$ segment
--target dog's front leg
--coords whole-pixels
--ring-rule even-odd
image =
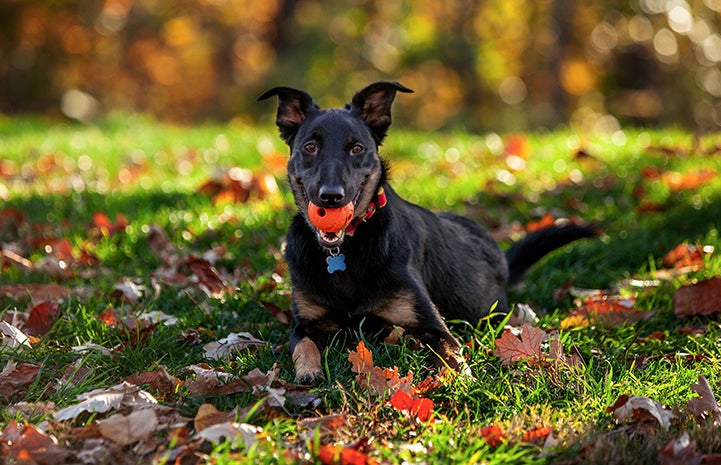
[[[302,384],[310,384],[319,379],[323,378],[322,365],[322,358],[321,351],[324,346],[323,339],[326,335],[317,330],[315,332],[309,331],[305,325],[300,324],[295,326],[290,341],[290,350],[295,370],[295,382]]]
[[[400,292],[378,312],[378,316],[392,325],[399,326],[427,346],[438,356],[435,360],[436,364],[441,367],[446,365],[456,371],[470,374],[467,366],[460,354],[461,345],[450,332],[435,306],[425,294],[411,290],[406,290]]]

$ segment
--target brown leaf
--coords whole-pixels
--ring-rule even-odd
[[[685,286],[678,288],[674,295],[674,312],[676,316],[681,317],[697,315],[708,315],[721,311],[721,278],[714,277],[694,284]]]
[[[53,465],[64,462],[68,458],[72,456],[72,452],[57,445],[57,439],[38,430],[35,426],[29,424],[21,427],[21,432],[15,441],[12,441],[8,448],[2,452],[9,459],[11,463],[36,463],[40,465]],[[18,429],[13,419],[12,421],[13,429]],[[10,423],[3,433],[3,437],[10,426]]]
[[[34,301],[55,301],[62,300],[72,295],[74,291],[67,287],[55,284],[15,284],[13,285],[6,285],[0,286],[0,294],[17,301],[33,300]]]
[[[187,264],[192,273],[197,279],[198,284],[205,293],[211,297],[218,297],[225,293],[231,291],[227,283],[222,277],[216,268],[211,265],[206,259],[190,256],[187,260]]]
[[[690,388],[700,396],[693,398],[688,401],[688,408],[695,417],[700,420],[706,417],[709,412],[714,419],[714,423],[718,425],[721,424],[721,408],[717,402],[708,382],[704,376],[699,376],[697,384],[692,384]]]
[[[501,359],[502,365],[507,365],[514,362],[526,360],[533,364],[538,363],[544,359],[544,355],[541,351],[541,344],[547,340],[547,335],[543,330],[534,327],[526,323],[522,328],[520,337],[515,336],[511,331],[505,331],[500,338],[496,339],[494,354]]]
[[[233,421],[237,412],[237,408],[227,412],[221,412],[211,404],[202,404],[199,408],[194,420],[194,427],[196,432],[201,431],[209,427],[214,425]]]
[[[0,396],[8,399],[24,391],[35,379],[42,366],[26,363],[22,363],[18,365],[12,360],[8,360],[0,375]]]
[[[663,447],[658,453],[657,460],[659,465],[701,465],[703,457],[696,452],[696,442],[690,441],[688,433],[684,432],[680,439],[672,440]]]
[[[122,446],[128,445],[143,440],[147,439],[154,433],[158,423],[157,415],[153,409],[139,409],[127,415],[119,414],[115,414],[104,420],[98,420],[97,425],[102,436]]]

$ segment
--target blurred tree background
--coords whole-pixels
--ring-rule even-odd
[[[268,106],[255,103],[255,97],[274,84],[307,89],[323,106],[340,105],[365,84],[376,79],[396,79],[417,92],[399,99],[397,107],[405,125],[429,130],[451,127],[502,131],[572,124],[588,129],[614,129],[624,124],[657,125],[673,124],[700,130],[718,130],[721,124],[721,0],[650,0],[579,2],[572,0],[176,0],[3,0],[0,4],[0,113],[55,113],[83,121],[112,110],[145,112],[168,121],[236,120],[249,123],[269,120]]]

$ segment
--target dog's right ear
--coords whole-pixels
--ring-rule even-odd
[[[267,91],[257,98],[257,102],[278,95],[278,107],[276,119],[276,124],[279,130],[281,136],[286,143],[290,145],[296,132],[309,113],[318,110],[319,106],[314,102],[312,97],[306,92],[286,87],[276,87]]]

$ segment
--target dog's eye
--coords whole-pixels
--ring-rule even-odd
[[[363,146],[359,144],[355,144],[351,149],[351,153],[354,154],[359,154],[363,152],[364,151],[364,147]]]
[[[307,153],[314,154],[316,153],[318,149],[316,144],[311,142],[306,144],[305,144],[303,148]]]

